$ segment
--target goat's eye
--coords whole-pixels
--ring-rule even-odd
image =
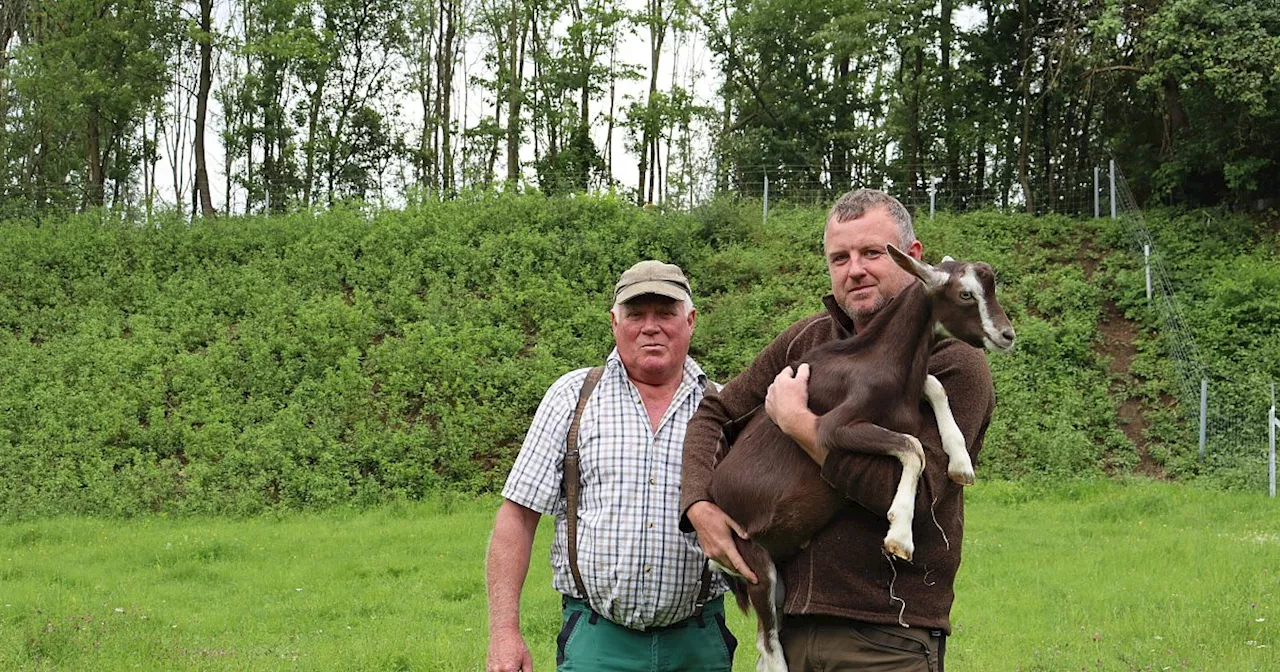
[[[967,290],[962,290],[959,294],[960,298],[967,301],[973,299],[973,293]]]

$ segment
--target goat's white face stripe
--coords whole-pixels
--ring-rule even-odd
[[[971,292],[977,302],[984,334],[990,336],[996,334],[995,326],[989,312],[984,290],[973,268],[968,268],[960,279],[961,286]]]

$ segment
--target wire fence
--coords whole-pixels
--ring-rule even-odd
[[[690,207],[715,197],[759,198],[767,203],[830,204],[842,194],[857,187],[872,187],[891,193],[911,209],[923,214],[944,210],[952,212],[987,209],[1023,212],[1038,215],[1054,213],[1081,216],[1105,214],[1109,208],[1106,172],[1091,165],[1052,173],[1021,173],[1016,165],[995,160],[956,165],[950,164],[920,163],[911,167],[896,165],[853,166],[809,165],[735,165],[714,167],[687,178],[678,170],[667,177],[677,182],[656,195],[675,207]]]
[[[1156,235],[1151,231],[1126,179],[1113,160],[1110,167],[1114,175],[1115,212],[1110,216],[1117,218],[1131,242],[1132,252],[1143,265],[1146,296],[1164,356],[1170,365],[1179,408],[1183,410],[1189,427],[1195,428],[1199,459],[1206,471],[1229,472],[1227,482],[1244,485],[1256,483],[1260,474],[1267,477],[1271,497],[1275,496],[1274,402],[1268,396],[1269,375],[1246,358],[1241,361],[1224,362],[1221,357],[1208,357],[1199,346],[1178,293],[1186,284],[1178,281],[1168,262]]]

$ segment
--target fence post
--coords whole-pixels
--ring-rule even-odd
[[[1207,378],[1202,378],[1201,385],[1200,406],[1199,445],[1199,458],[1202,463],[1205,459],[1206,455],[1207,419],[1207,389],[1208,383]]]
[[[1095,165],[1094,172],[1093,192],[1094,208],[1094,215],[1095,219],[1100,217],[1100,203],[1099,186],[1100,168]]]
[[[1117,218],[1116,195],[1116,182],[1115,159],[1109,160],[1110,178],[1110,213],[1113,220]]]
[[[763,222],[767,224],[768,208],[769,184],[767,172],[764,176],[763,207]]]
[[[1152,286],[1150,260],[1150,244],[1144,244],[1144,255],[1145,277],[1146,297],[1149,303],[1152,299]]]
[[[1276,498],[1276,431],[1280,423],[1276,416],[1275,393],[1275,382],[1271,383],[1271,403],[1268,420],[1269,430],[1269,458],[1268,462],[1269,478],[1269,493],[1272,498]]]
[[[931,176],[929,189],[930,201],[930,219],[934,219],[935,207],[935,202],[937,187],[937,178]]]

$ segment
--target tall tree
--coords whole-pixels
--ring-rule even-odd
[[[440,121],[441,175],[440,186],[444,194],[453,194],[457,188],[454,180],[453,113],[455,68],[460,50],[464,16],[461,10],[461,0],[439,0],[439,42],[437,50],[437,71],[436,114]]]
[[[213,0],[199,0],[199,30],[196,34],[196,39],[199,45],[199,77],[197,85],[197,95],[194,138],[195,186],[202,216],[210,217],[215,214],[208,172],[205,143],[209,98],[212,81],[212,14]]]

